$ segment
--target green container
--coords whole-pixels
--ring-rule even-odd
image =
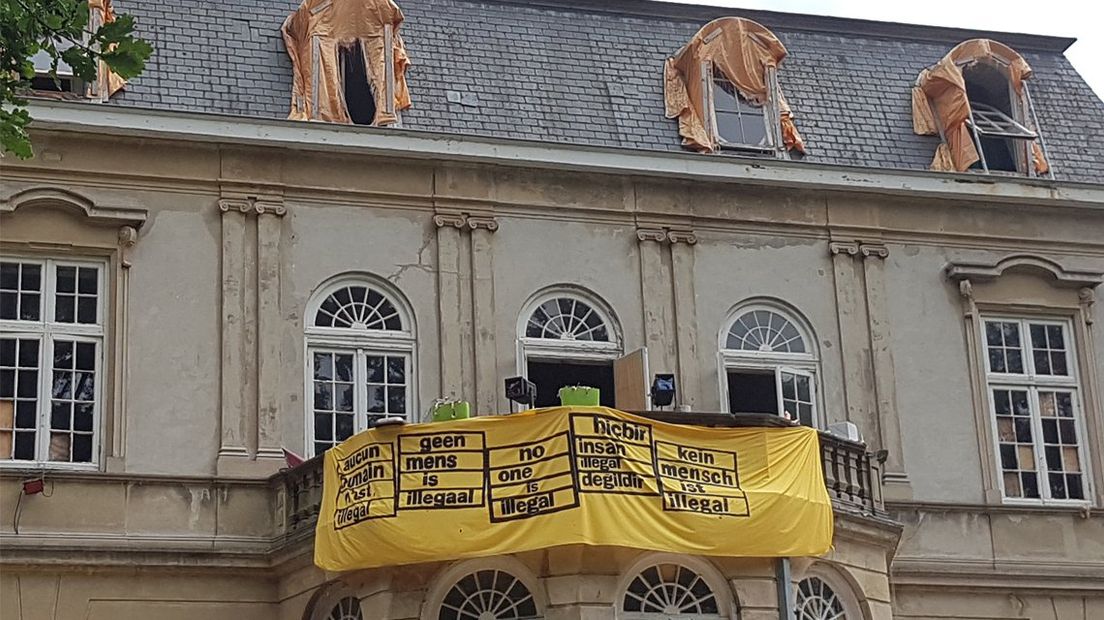
[[[432,421],[439,422],[462,419],[466,419],[470,417],[470,403],[466,401],[446,401],[435,405],[432,412]]]
[[[599,406],[600,402],[600,390],[596,388],[581,386],[568,386],[560,389],[558,393],[560,400],[562,406]]]

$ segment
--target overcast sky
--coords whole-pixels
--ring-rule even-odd
[[[1078,40],[1065,52],[1072,64],[1093,88],[1099,97],[1104,98],[1104,4],[1098,0],[1005,0],[998,2],[991,0],[750,0],[665,0],[670,1],[753,9],[859,18],[882,21],[1073,37]]]

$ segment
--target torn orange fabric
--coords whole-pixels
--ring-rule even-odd
[[[94,86],[97,95],[101,94],[108,98],[126,86],[126,80],[110,70],[106,63],[100,61],[98,69],[97,82]],[[95,23],[106,24],[114,22],[116,18],[111,0],[89,0],[89,8],[94,14],[91,21]]]
[[[345,103],[340,50],[360,46],[375,103],[374,125],[394,124],[398,119],[396,112],[409,108],[411,104],[404,74],[410,63],[398,30],[404,18],[398,6],[390,0],[303,0],[299,8],[286,19],[281,29],[293,70],[292,102],[289,120],[318,120],[341,123],[352,123]],[[388,70],[386,44],[388,25],[390,29],[392,64]]]
[[[970,116],[970,107],[962,67],[979,62],[993,62],[1006,74],[1017,96],[1022,94],[1024,80],[1030,78],[1032,71],[1027,62],[1016,52],[1004,44],[988,39],[970,39],[959,44],[933,66],[922,71],[913,89],[912,105],[914,132],[921,135],[936,135],[942,126],[944,143],[934,157],[931,169],[939,171],[965,171],[980,159],[971,133],[966,123]],[[1037,142],[1033,142],[1032,150],[1035,170],[1043,175],[1049,167]]]
[[[733,84],[743,98],[752,105],[763,106],[769,101],[769,86],[767,82],[767,67],[776,67],[787,54],[785,47],[773,33],[758,23],[743,18],[723,17],[708,23],[674,56],[666,60],[664,73],[665,111],[668,118],[677,118],[684,145],[702,152],[715,152],[719,146],[718,137],[709,129],[703,84],[712,77],[702,75],[702,63],[707,61]],[[804,145],[793,122],[793,115],[783,97],[779,97],[780,120],[784,143],[787,148],[804,152]]]

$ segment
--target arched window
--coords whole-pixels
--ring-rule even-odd
[[[716,620],[736,617],[736,602],[724,578],[707,562],[697,557],[660,553],[644,555],[627,570],[617,601],[618,617],[623,620],[667,620],[675,618],[689,620]]]
[[[794,125],[792,113],[778,83],[777,68],[787,54],[786,48],[772,32],[756,22],[742,18],[722,17],[703,26],[693,38],[666,61],[663,75],[667,118],[677,118],[684,145],[697,151],[710,152],[725,149],[783,154],[788,150],[804,151],[803,143]]]
[[[331,609],[325,620],[363,620],[363,616],[359,600],[354,597],[346,597],[339,600]]]
[[[609,310],[597,298],[575,290],[558,290],[544,293],[535,297],[523,308],[519,322],[519,371],[537,385],[537,407],[559,405],[558,392],[561,387],[578,385],[599,388],[603,406],[614,406],[614,388],[613,362],[622,354],[619,332]]]
[[[470,573],[456,581],[446,593],[440,607],[438,616],[439,620],[520,620],[540,618],[536,601],[531,591],[520,579],[506,571],[494,569],[486,569]]]
[[[932,169],[962,172],[971,169],[984,172],[997,171],[1041,176],[1051,174],[1040,129],[1036,121],[1028,82],[1032,75],[1032,69],[1021,55],[1004,44],[988,39],[971,39],[958,44],[937,63],[921,72],[913,89],[914,132],[923,135],[939,135],[943,143],[938,148],[932,164]]]
[[[848,620],[848,616],[841,596],[824,580],[817,576],[810,576],[800,581],[796,593],[795,615],[797,620]]]
[[[815,343],[808,328],[791,313],[774,304],[758,302],[742,305],[734,311],[721,334],[720,355],[724,377],[722,388],[732,413],[769,413],[783,415],[809,426],[818,426],[816,381],[818,366]]]
[[[384,283],[367,278],[342,278],[321,288],[307,308],[306,323],[307,378],[306,387],[308,453],[318,454],[369,426],[373,420],[385,416],[405,417],[415,410],[414,359],[414,332],[411,314],[399,295]]]
[[[674,616],[692,618],[720,618],[718,601],[712,589],[700,575],[685,566],[670,563],[652,565],[636,575],[626,589],[622,603],[622,609],[628,618],[666,619]]]

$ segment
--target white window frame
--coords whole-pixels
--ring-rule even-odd
[[[733,620],[739,616],[739,610],[732,589],[721,573],[705,558],[695,556],[658,552],[646,554],[638,558],[628,569],[623,572],[614,603],[615,617],[619,620],[661,620],[668,616],[649,612],[629,612],[624,610],[624,601],[627,590],[637,576],[650,567],[662,564],[674,564],[690,570],[699,576],[710,588],[718,606],[718,614],[683,614],[670,617],[679,619],[692,620],[699,618],[706,620],[724,619]]]
[[[40,321],[0,320],[0,331],[6,339],[35,339],[39,341],[38,384],[38,399],[36,415],[35,460],[19,460],[0,457],[0,469],[98,470],[102,459],[102,432],[106,375],[105,352],[106,341],[105,332],[107,304],[107,261],[91,259],[61,259],[6,255],[1,255],[0,261],[41,265]],[[50,421],[53,398],[52,394],[54,347],[55,340],[92,343],[96,345],[93,372],[95,377],[94,392],[91,458],[89,462],[49,461]],[[92,267],[97,269],[97,320],[96,324],[62,323],[56,322],[56,271],[58,267]],[[78,310],[74,305],[74,320]],[[13,409],[13,426],[16,413]]]
[[[1083,506],[1091,505],[1094,496],[1093,475],[1089,458],[1077,353],[1076,333],[1071,320],[1063,318],[986,313],[980,316],[980,335],[978,339],[985,375],[986,401],[993,445],[996,475],[1003,503],[1013,505],[1050,505]],[[1032,429],[1032,440],[1040,498],[1010,497],[1005,493],[1004,470],[1000,452],[1000,440],[993,389],[1021,390],[1027,392]],[[1078,441],[1078,454],[1084,499],[1050,498],[1049,468],[1046,459],[1039,400],[1039,391],[1063,390],[1071,393],[1074,426]],[[986,329],[988,322],[1006,322],[1019,324],[1023,373],[997,373],[992,371],[988,353],[988,342]],[[1029,325],[1061,326],[1066,347],[1067,375],[1036,375]]]
[[[354,435],[368,428],[368,415],[367,408],[366,357],[377,355],[403,357],[406,361],[406,419],[411,422],[421,422],[418,405],[416,339],[413,315],[405,300],[396,290],[374,278],[360,277],[342,277],[326,284],[317,291],[308,305],[304,317],[304,375],[305,455],[314,456],[314,373],[313,356],[314,352],[354,354]],[[374,290],[388,300],[397,311],[402,325],[402,330],[365,330],[314,326],[315,318],[322,303],[334,292],[349,286],[361,286]]]
[[[763,120],[767,141],[766,145],[757,145],[729,142],[720,134],[716,117],[714,67],[711,61],[701,61],[702,95],[705,99],[702,108],[707,114],[706,122],[708,130],[719,147],[726,150],[781,154],[784,150],[781,132],[781,119],[778,101],[780,89],[777,82],[776,67],[769,66],[764,69],[764,76],[768,94],[763,106]],[[737,98],[742,100],[742,96],[737,92]]]
[[[519,375],[528,377],[528,364],[529,360],[542,361],[613,362],[622,356],[622,341],[618,325],[613,319],[612,313],[605,304],[592,296],[581,294],[576,291],[558,289],[548,291],[537,295],[524,305],[518,321],[517,334],[518,361],[517,368]],[[530,318],[537,308],[548,301],[562,298],[571,299],[584,303],[594,311],[603,322],[609,335],[609,341],[592,341],[526,337],[526,330]]]
[[[757,302],[740,305],[730,313],[720,332],[718,362],[721,404],[727,411],[730,401],[727,374],[731,371],[769,371],[774,373],[779,416],[784,411],[782,385],[782,374],[787,373],[810,378],[810,394],[813,406],[812,417],[813,428],[824,428],[826,423],[821,413],[823,409],[818,385],[820,376],[819,357],[811,329],[793,312],[773,304]],[[757,310],[767,311],[780,315],[794,326],[807,348],[805,353],[748,351],[727,348],[727,340],[733,324],[744,315]],[[799,415],[794,411],[793,420],[799,423]]]

